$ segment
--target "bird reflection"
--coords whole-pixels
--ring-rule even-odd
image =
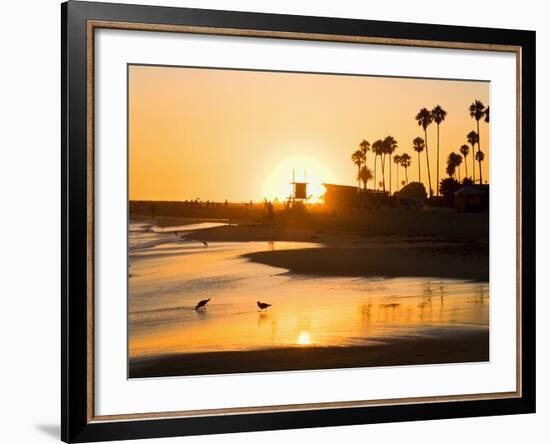
[[[371,308],[372,304],[370,303],[368,304],[362,305],[360,308],[361,313],[361,317],[362,321],[370,322],[371,316]]]
[[[258,322],[257,320],[258,326],[260,326],[265,323],[268,319],[269,315],[267,312],[261,311],[258,314]]]

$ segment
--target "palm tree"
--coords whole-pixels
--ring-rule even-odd
[[[469,153],[469,149],[468,145],[465,145],[465,144],[460,147],[460,152],[464,158],[465,168],[466,169],[465,176],[466,178],[468,175],[466,158]]]
[[[424,141],[425,140],[420,137],[416,137],[413,141],[413,148],[418,154],[418,182],[421,183],[421,169],[420,154],[424,149],[425,145]]]
[[[397,148],[397,142],[394,138],[393,136],[388,136],[383,140],[384,146],[384,159],[386,154],[389,155],[389,159],[391,160],[391,156],[393,153]],[[391,184],[392,180],[391,171],[391,165],[390,168],[390,173],[389,192],[391,197],[391,191],[392,187]],[[385,188],[384,186],[384,190],[385,192]]]
[[[399,185],[399,167],[401,164],[401,156],[397,154],[396,153],[393,157],[393,161],[396,165],[396,175],[397,189]]]
[[[456,160],[457,154],[453,152],[450,152],[447,159],[447,164],[446,171],[449,176],[449,177],[454,178],[456,170]]]
[[[358,183],[358,187],[360,187],[360,183],[359,174],[361,167],[363,163],[363,159],[362,155],[361,150],[358,149],[352,153],[351,158],[352,162],[357,166],[358,170],[357,177]]]
[[[381,180],[383,192],[384,191],[385,193],[385,170],[386,156],[389,152],[389,150],[388,137],[387,137],[381,141],[380,150],[381,163],[382,177],[382,182]],[[391,173],[391,169],[390,167],[390,171]]]
[[[481,163],[484,159],[484,154],[482,151],[478,151],[475,156],[475,160],[477,160],[479,165],[479,170],[480,174],[479,183],[482,184],[482,178]]]
[[[436,179],[436,183],[439,184],[439,145],[440,147],[439,138],[439,129],[440,125],[445,119],[447,113],[441,106],[437,105],[432,109],[431,113],[433,120],[437,125],[437,162]],[[437,188],[436,191],[437,195],[439,195],[439,191]]]
[[[433,194],[431,186],[431,176],[429,162],[429,155],[427,135],[427,127],[433,122],[433,117],[430,111],[426,108],[422,108],[416,116],[415,118],[417,121],[419,126],[423,127],[425,137],[424,138],[425,142],[426,156],[427,162],[428,176],[429,194],[431,198]]]
[[[464,158],[460,155],[459,154],[455,154],[455,163],[458,168],[458,180],[460,183],[461,177],[461,171],[460,167],[462,163],[463,159]]]
[[[370,143],[364,139],[363,139],[361,143],[359,144],[361,153],[362,153],[362,157],[364,165],[367,166],[367,154],[369,150],[370,152]]]
[[[478,142],[477,140],[478,148],[478,152],[482,151],[481,150],[480,145],[480,135],[479,120],[485,116],[485,107],[483,103],[479,100],[475,100],[469,107],[470,116],[476,120],[477,128]],[[482,183],[481,180],[481,169],[480,172],[480,184]],[[481,166],[481,162],[479,165]]]
[[[479,138],[477,133],[476,132],[472,130],[467,135],[467,139],[468,143],[472,146],[472,150],[474,153],[475,149],[475,146],[478,142]],[[474,184],[475,182],[475,156],[472,156],[472,163],[473,179]]]
[[[408,185],[408,167],[410,167],[411,163],[411,157],[409,154],[405,153],[404,154],[400,156],[401,162],[401,166],[404,167],[405,171],[406,178],[406,182]]]
[[[371,170],[365,165],[360,168],[360,169],[358,173],[358,180],[363,182],[363,189],[366,190],[368,181],[372,180],[373,179],[373,175]]]
[[[454,164],[450,158],[449,157],[447,161],[446,172],[449,177],[454,179],[455,172],[455,168],[456,168]]]
[[[377,171],[376,166],[376,161],[378,156],[382,156],[384,148],[382,140],[378,139],[372,145],[372,150],[375,155],[374,166],[374,179],[375,189],[376,187],[376,175]]]

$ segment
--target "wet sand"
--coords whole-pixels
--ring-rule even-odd
[[[462,255],[450,253],[455,249],[444,246],[419,247],[402,245],[398,246],[345,248],[329,247],[313,250],[304,249],[287,251],[257,252],[245,255],[245,257],[255,262],[275,267],[288,269],[290,272],[309,275],[329,276],[346,276],[369,277],[373,276],[388,277],[432,277],[488,281],[489,270],[487,257],[466,249]]]
[[[480,328],[436,336],[418,336],[407,338],[391,338],[365,346],[329,347],[292,347],[264,350],[236,351],[197,353],[186,353],[159,357],[134,359],[129,362],[129,378],[224,374],[256,372],[346,368],[383,366],[480,362],[489,361],[489,339],[488,330]]]
[[[263,225],[233,225],[192,234],[190,238],[213,242],[283,241],[314,242],[323,244],[324,248],[316,249],[299,249],[284,251],[265,251],[248,254],[244,256],[251,261],[275,267],[287,269],[294,273],[323,276],[392,277],[432,277],[489,281],[489,259],[488,242],[482,238],[433,237],[419,236],[372,236],[357,232],[325,231]]]

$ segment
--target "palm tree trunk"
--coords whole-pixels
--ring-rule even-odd
[[[386,155],[384,154],[382,154],[382,189],[384,192],[385,194],[386,190]]]
[[[432,197],[433,193],[432,194],[431,181],[431,175],[429,163],[429,152],[428,148],[427,131],[428,130],[424,129],[425,133],[425,142],[427,163],[428,175],[428,176],[429,196]]]
[[[418,182],[421,183],[421,161],[420,152],[418,152]]]
[[[374,188],[375,190],[377,185],[376,178],[376,161],[378,156],[376,153],[374,160]]]
[[[460,164],[458,167],[458,180],[460,183],[461,178],[460,180],[461,175]]]
[[[392,178],[391,161],[391,154],[390,154],[388,162],[389,162],[389,191],[391,197],[392,191]]]
[[[479,120],[477,120],[477,124],[478,142],[478,152],[481,152],[480,143],[480,139],[479,124]],[[481,161],[479,161],[479,183],[481,186],[482,182],[482,176],[481,165]]]
[[[396,164],[396,175],[397,183],[396,192],[399,188],[399,164]]]
[[[474,150],[475,152],[475,147],[476,146],[472,145],[472,168],[473,174],[472,179],[474,184],[475,182],[475,155]]]
[[[365,151],[365,162],[364,164],[366,168],[368,168],[367,163],[367,156]],[[367,188],[368,184],[365,184],[365,191]]]
[[[358,188],[361,188],[361,183],[360,174],[361,166],[359,163],[358,168],[358,173],[357,177],[358,183]]]
[[[407,167],[405,167],[406,181],[407,185],[409,183],[408,180],[408,171]]]
[[[478,161],[479,165],[479,171],[480,175],[479,182],[480,185],[483,183],[482,178],[481,164],[481,160]]]
[[[467,164],[467,158],[468,157],[464,156],[465,170],[465,177],[468,177]]]
[[[436,181],[436,195],[439,196],[439,149],[440,145],[439,130],[439,124],[437,124],[437,162]]]

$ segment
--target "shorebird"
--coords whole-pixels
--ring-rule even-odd
[[[211,299],[210,297],[209,299],[207,299],[199,301],[195,308],[197,311],[201,309],[203,309],[204,310],[207,304]]]
[[[202,242],[204,246],[208,247],[208,243],[206,241],[202,241]]]
[[[258,301],[257,300],[257,305],[261,311],[265,309],[266,310],[267,308],[271,306],[271,304],[266,303]]]

